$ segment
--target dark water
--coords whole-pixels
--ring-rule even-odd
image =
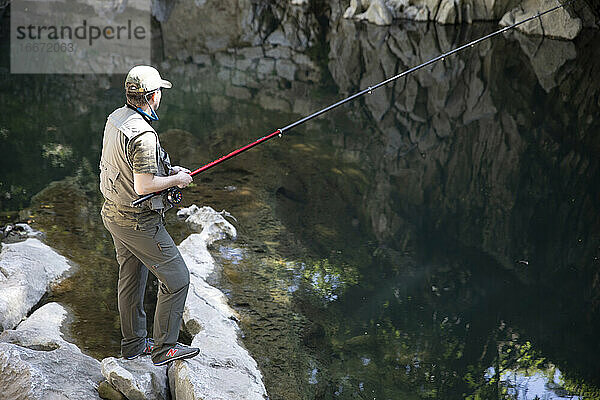
[[[271,399],[391,399],[600,398],[599,329],[600,278],[599,137],[600,52],[597,32],[584,32],[574,43],[514,35],[500,37],[393,84],[254,149],[195,179],[195,186],[185,191],[183,206],[195,203],[229,211],[238,219],[239,240],[214,246],[213,253],[224,269],[214,280],[242,316],[243,341],[260,365]],[[164,97],[157,126],[163,144],[175,161],[192,169],[349,94],[495,29],[491,24],[456,27],[417,25],[383,28],[338,20],[333,9],[328,18],[266,8],[258,10],[243,39],[222,49],[211,48],[197,31],[182,43],[172,22],[162,27],[160,72],[175,85]],[[4,220],[27,220],[47,233],[47,242],[80,265],[78,271],[48,298],[68,304],[76,316],[72,334],[78,345],[97,358],[118,354],[119,324],[116,306],[116,265],[111,240],[98,218],[100,204],[96,172],[105,117],[122,103],[122,76],[19,76],[0,74],[0,205]],[[190,232],[171,214],[169,229],[178,242]],[[277,30],[279,19],[289,43],[269,44],[267,33]]]

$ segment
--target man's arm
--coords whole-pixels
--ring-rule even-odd
[[[175,186],[182,188],[188,186],[192,181],[192,177],[187,173],[181,170],[174,175],[162,177],[147,173],[134,173],[134,189],[138,195],[143,195],[164,190],[165,189]]]

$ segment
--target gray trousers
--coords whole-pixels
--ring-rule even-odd
[[[119,269],[118,292],[118,305],[122,330],[121,352],[124,357],[138,354],[145,348],[146,328],[146,316],[143,303],[148,271],[152,272],[160,280],[153,329],[153,336],[155,344],[152,356],[154,358],[164,353],[177,342],[189,285],[189,271],[180,253],[161,220],[152,226],[139,229],[121,226],[103,217],[104,225],[113,237]]]

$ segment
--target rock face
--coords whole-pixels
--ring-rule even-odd
[[[580,32],[583,25],[581,19],[570,15],[565,8],[560,8],[552,12],[544,15],[538,18],[517,26],[516,29],[528,34],[539,35],[571,40],[575,38]],[[556,2],[551,0],[527,0],[518,6],[507,12],[502,18],[500,22],[500,26],[508,26],[536,15],[537,14],[556,6]]]
[[[100,399],[95,387],[101,379],[100,364],[97,360],[83,354],[76,346],[65,341],[62,336],[61,330],[67,317],[67,311],[57,303],[50,303],[37,310],[14,330],[4,331],[0,336],[0,400],[16,400],[79,399],[83,400]]]
[[[522,2],[511,0],[488,0],[484,1],[466,0],[398,0],[351,0],[350,5],[344,13],[344,18],[352,18],[366,21],[379,25],[391,25],[393,18],[420,21],[434,21],[441,24],[451,24],[470,23],[483,20],[501,20],[500,25],[506,26],[520,21],[556,6],[556,2],[551,0],[526,0]],[[583,4],[578,7],[578,11],[567,11],[564,7],[535,20],[521,25],[516,28],[527,34],[541,35],[572,40],[579,34],[583,25],[591,27],[598,27],[598,20],[588,4]]]
[[[23,242],[8,244],[3,244],[0,256],[0,330],[10,329],[16,326],[29,311],[43,296],[53,283],[57,283],[71,267],[66,258],[58,254],[52,249],[36,239],[30,238]]]
[[[420,21],[434,21],[443,24],[471,23],[476,20],[496,20],[509,9],[518,3],[513,0],[488,0],[484,1],[466,0],[391,0],[385,1],[352,0],[344,15],[344,18],[366,19],[370,22],[382,25],[381,20],[377,21],[372,19],[359,17],[363,11],[375,6],[378,11],[382,7],[386,8],[390,16],[397,19],[404,19]],[[391,19],[385,25],[391,24]]]
[[[177,2],[168,20],[161,24],[165,55],[182,60],[191,60],[200,64],[208,64],[214,61],[242,71],[256,71],[258,59],[267,56],[272,60],[285,57],[266,54],[272,50],[278,53],[278,47],[290,47],[296,49],[305,49],[314,45],[316,37],[315,31],[319,26],[317,16],[307,11],[307,7],[299,6],[290,6],[288,1],[262,3],[256,6],[249,0],[208,0],[201,2],[190,0],[182,0]],[[238,74],[237,79],[241,82],[248,82],[248,74]],[[248,52],[237,54],[234,48],[247,47],[251,48]],[[197,21],[219,21],[219,24],[209,23],[197,23]],[[221,26],[228,26],[225,30]]]
[[[225,49],[242,35],[244,25],[250,23],[251,7],[244,7],[243,3],[228,0],[224,1],[208,0],[203,1],[183,0],[173,10],[167,22],[162,25],[163,32],[168,39],[165,43],[165,50],[176,47],[181,48],[182,46],[173,46],[170,40],[176,40],[189,45],[188,50],[179,54],[180,57],[191,57],[195,55],[189,50],[204,47],[211,52]],[[197,18],[200,12],[203,23],[197,23]],[[219,24],[209,23],[213,20],[220,20]],[[225,25],[228,29],[221,29]]]
[[[180,244],[179,248],[190,271],[190,286],[183,317],[188,332],[193,335],[192,345],[201,348],[200,354],[192,359],[174,362],[168,373],[172,396],[178,400],[223,399],[267,399],[266,390],[256,363],[249,354],[238,342],[239,329],[236,323],[237,318],[235,313],[227,304],[227,299],[220,291],[204,282],[214,269],[214,261],[208,252],[206,246],[226,236],[235,237],[236,229],[219,214],[209,207],[198,208],[194,205],[180,211],[179,215],[186,216],[192,227],[202,228],[201,233],[191,235]]]
[[[102,374],[108,382],[129,400],[168,400],[170,396],[167,383],[167,366],[158,367],[154,366],[149,357],[141,357],[131,360],[118,359],[110,357],[101,361]]]

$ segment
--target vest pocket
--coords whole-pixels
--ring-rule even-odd
[[[108,194],[117,194],[118,192],[116,186],[117,180],[121,171],[109,164],[102,163],[100,167],[101,168],[100,179],[100,185],[102,193],[106,196]]]

